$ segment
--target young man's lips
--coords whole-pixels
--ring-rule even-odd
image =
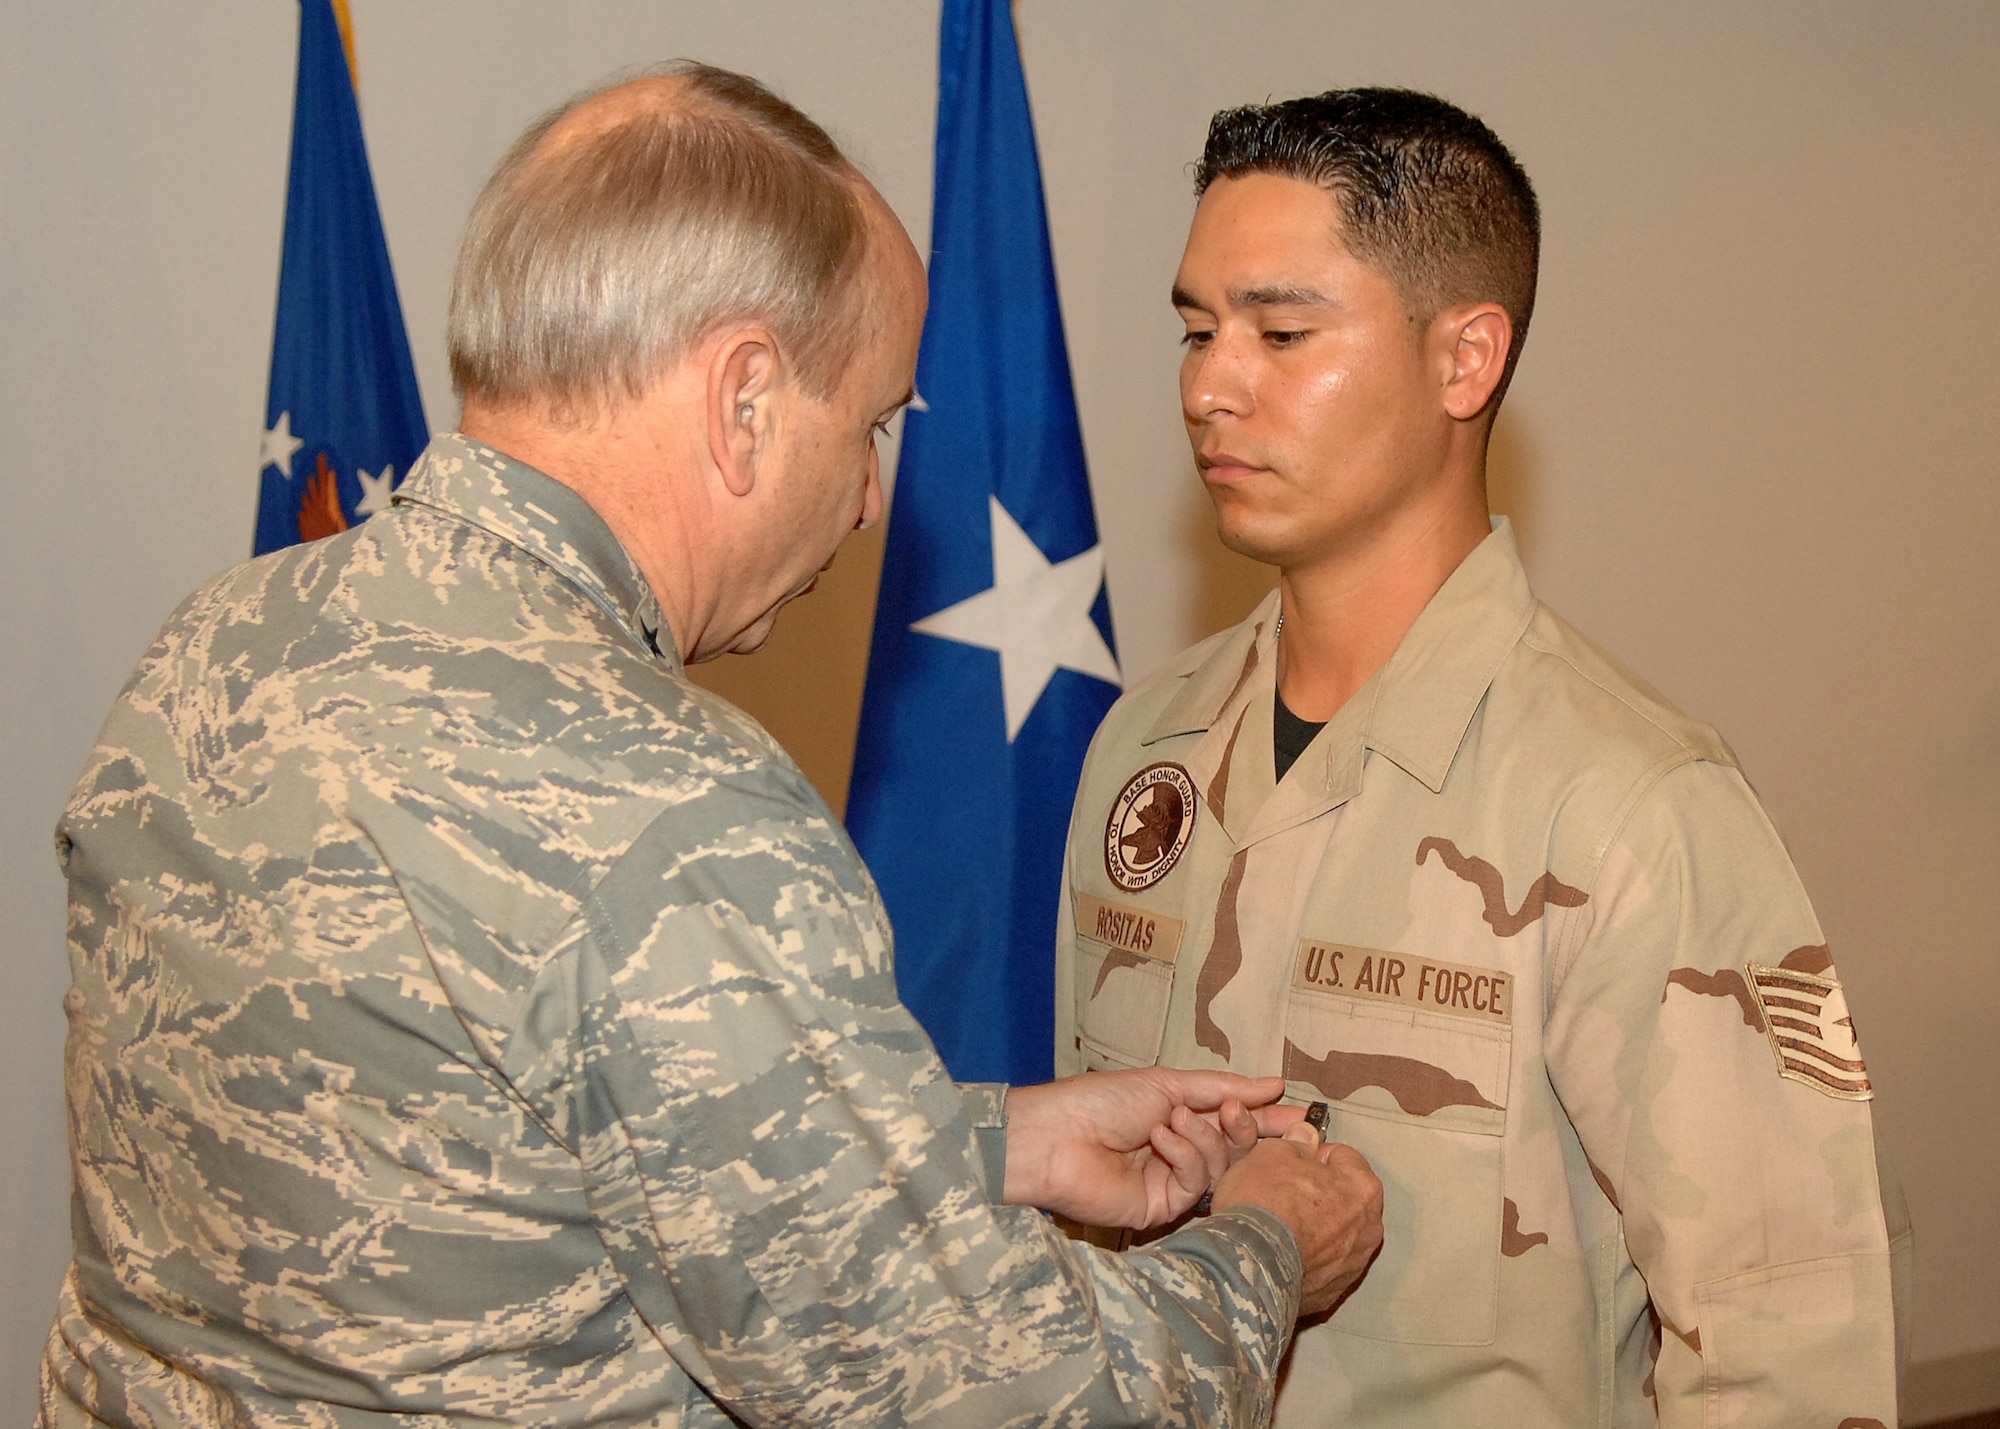
[[[1198,464],[1205,480],[1226,482],[1239,479],[1264,469],[1242,458],[1226,454],[1198,457]]]

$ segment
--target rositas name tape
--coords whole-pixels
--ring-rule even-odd
[[[1292,987],[1304,991],[1392,1003],[1502,1026],[1511,1025],[1512,975],[1494,969],[1465,966],[1419,956],[1304,939],[1299,944],[1292,977]]]
[[[1135,955],[1171,964],[1176,961],[1185,926],[1184,920],[1118,903],[1078,890],[1074,897],[1075,926],[1078,937],[1107,945]]]

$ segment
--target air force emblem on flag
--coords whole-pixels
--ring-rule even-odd
[[[1869,1100],[1874,1096],[1840,983],[1833,978],[1752,963],[1747,966],[1748,982],[1758,1002],[1780,1075],[1842,1100]]]
[[[284,235],[266,416],[258,467],[259,505],[253,550],[258,555],[335,534],[388,509],[398,473],[407,471],[427,442],[427,428],[368,163],[347,50],[330,0],[302,0],[298,74]]]

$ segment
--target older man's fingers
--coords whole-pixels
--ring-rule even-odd
[[[1306,1121],[1301,1120],[1284,1130],[1282,1140],[1298,1143],[1316,1152],[1321,1148],[1321,1137],[1318,1128]]]
[[[1305,1109],[1296,1104],[1273,1104],[1255,1107],[1250,1111],[1256,1123],[1259,1135],[1265,1137],[1281,1137],[1287,1129],[1303,1120],[1306,1114]]]
[[[1198,1111],[1212,1111],[1228,1100],[1239,1100],[1247,1106],[1261,1106],[1275,1101],[1284,1092],[1285,1082],[1279,1077],[1248,1078],[1232,1073],[1210,1070],[1191,1070],[1156,1067],[1144,1071],[1176,1104],[1184,1104]]]
[[[1172,1130],[1196,1148],[1201,1155],[1200,1182],[1192,1187],[1197,1195],[1210,1189],[1236,1159],[1229,1137],[1207,1116],[1194,1113],[1184,1108],[1176,1108],[1170,1115],[1169,1124]],[[1190,1184],[1183,1178],[1183,1185]]]
[[[1254,1148],[1260,1134],[1258,1123],[1254,1115],[1240,1102],[1233,1099],[1224,1103],[1217,1113],[1217,1124],[1227,1142],[1231,1163]]]

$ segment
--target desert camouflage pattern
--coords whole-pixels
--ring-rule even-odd
[[[75,1174],[74,1255],[43,1364],[44,1425],[820,1425],[1261,1424],[1295,1313],[1300,1260],[1288,1230],[1265,1211],[1234,1211],[1128,1257],[1072,1246],[1039,1213],[988,1203],[1002,1088],[957,1089],[895,993],[889,928],[873,885],[841,829],[797,769],[750,718],[687,682],[645,583],[604,524],[567,488],[492,451],[451,435],[436,440],[389,512],[348,533],[232,569],[187,600],[143,658],[108,719],[57,835],[70,887],[67,1080]]]
[[[1533,598],[1504,520],[1441,589],[1388,663],[1274,784],[1275,594],[1242,625],[1200,645],[1120,701],[1090,750],[1068,846],[1069,909],[1058,950],[1058,1069],[1164,1063],[1285,1076],[1290,1099],[1331,1105],[1329,1135],[1363,1151],[1385,1184],[1385,1247],[1358,1290],[1324,1322],[1301,1329],[1276,1412],[1277,1425],[1893,1426],[1909,1240],[1899,1194],[1874,1141],[1867,1074],[1823,936],[1782,845],[1721,739],[1606,658]],[[1106,825],[1133,775],[1166,760],[1185,767],[1198,797],[1184,853],[1158,881],[1132,892],[1182,830],[1127,815],[1115,858]]]

